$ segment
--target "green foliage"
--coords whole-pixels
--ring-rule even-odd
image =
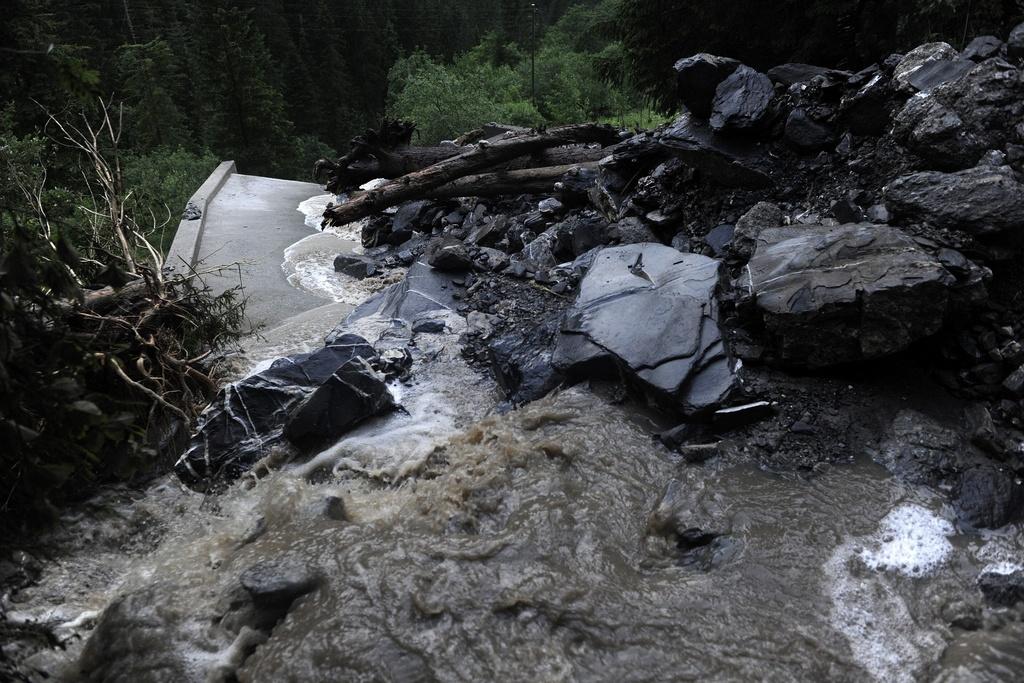
[[[218,165],[219,159],[206,149],[196,153],[184,147],[160,147],[144,153],[132,153],[125,158],[125,174],[127,186],[132,188],[130,199],[130,209],[148,229],[144,236],[164,253],[169,248],[182,210],[197,187]]]
[[[591,120],[625,120],[627,112],[644,110],[644,100],[634,91],[626,69],[627,61],[621,44],[614,39],[612,30],[619,0],[575,4],[539,39],[535,60],[531,61],[529,49],[503,39],[496,31],[485,34],[479,44],[447,64],[420,51],[396,63],[389,75],[390,115],[417,122],[422,141],[429,143],[453,137],[491,121],[528,126],[543,124],[565,124]],[[532,101],[532,88],[535,80],[537,97],[536,106]]]
[[[183,78],[170,47],[166,41],[158,39],[145,44],[124,45],[119,51],[117,58],[117,75],[120,86],[119,92],[125,103],[125,120],[128,125],[128,144],[134,149],[141,151],[163,146],[181,146],[189,143],[190,136],[185,119],[177,103],[182,87]]]
[[[388,78],[395,92],[391,104],[391,113],[396,117],[416,121],[421,142],[434,145],[442,139],[451,138],[491,121],[499,121],[521,125],[537,125],[543,120],[538,112],[525,100],[516,73],[508,66],[496,66],[486,61],[478,61],[481,54],[468,54],[451,65],[440,64],[421,51],[397,62]]]

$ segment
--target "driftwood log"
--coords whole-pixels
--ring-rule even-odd
[[[444,196],[475,196],[474,186],[486,189],[505,183],[505,192],[529,192],[524,186],[513,187],[511,179],[527,180],[530,174],[511,175],[510,165],[517,159],[524,158],[523,164],[539,172],[532,177],[531,182],[546,182],[563,174],[574,164],[586,164],[607,155],[610,151],[603,149],[569,148],[559,155],[545,154],[566,146],[595,143],[603,148],[618,141],[618,133],[613,127],[594,124],[584,124],[564,127],[501,139],[492,143],[482,143],[466,148],[455,148],[462,153],[441,160],[428,166],[402,175],[374,190],[356,193],[345,203],[328,208],[324,215],[326,225],[341,225],[355,221],[406,201],[437,196],[431,193],[445,186],[452,185]],[[487,179],[455,184],[459,179],[483,173],[489,175]],[[564,162],[551,164],[559,157]],[[561,172],[550,170],[553,166]]]

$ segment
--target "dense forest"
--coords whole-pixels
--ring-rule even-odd
[[[532,126],[599,120],[625,127],[654,127],[679,108],[670,80],[675,59],[701,51],[732,55],[760,68],[790,59],[846,68],[870,62],[937,36],[960,46],[973,35],[1002,31],[1024,15],[1019,0],[952,0],[783,2],[688,0],[319,0],[173,0],[158,3],[151,0],[11,0],[0,27],[0,275],[6,319],[0,353],[5,415],[22,414],[1,422],[5,440],[33,440],[51,406],[68,405],[64,394],[32,391],[46,373],[93,372],[95,338],[71,348],[52,346],[67,331],[49,323],[57,298],[140,274],[139,262],[157,271],[186,199],[221,159],[235,159],[241,172],[309,180],[314,160],[344,151],[351,137],[389,117],[417,123],[417,142],[430,145],[490,121]],[[77,401],[71,413],[101,444],[136,424],[122,406]],[[232,332],[207,317],[238,311],[230,300],[210,301],[186,287],[184,296],[196,305],[192,339],[175,341],[185,355],[204,347],[195,330],[227,339]],[[78,461],[51,474],[60,482],[80,473]],[[94,469],[96,447],[85,450],[85,474]],[[21,400],[19,391],[37,396],[34,407]]]

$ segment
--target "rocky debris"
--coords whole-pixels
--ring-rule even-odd
[[[774,87],[770,79],[765,75],[744,65],[740,65],[736,70],[718,85],[712,105],[712,112],[709,120],[711,126],[715,131],[730,130],[749,130],[761,125],[768,116],[774,96]]]
[[[197,488],[205,488],[217,481],[232,481],[277,447],[283,446],[283,430],[295,409],[342,368],[357,359],[369,362],[377,356],[376,352],[364,339],[356,335],[341,335],[316,352],[277,359],[268,369],[224,387],[199,418],[188,449],[177,462],[174,470],[185,483]]]
[[[954,277],[903,233],[886,225],[855,224],[836,226],[807,226],[761,230],[755,252],[736,285],[742,299],[757,312],[776,360],[789,365],[816,368],[883,356],[902,350],[915,341],[936,333],[942,326]]]
[[[739,61],[704,53],[700,53],[680,60],[674,66],[677,76],[677,87],[680,100],[689,112],[702,119],[709,119],[712,114],[712,105],[719,84],[735,72],[740,65]]]
[[[978,576],[978,586],[986,601],[990,604],[997,607],[1010,607],[1024,601],[1024,570],[1019,569],[1009,572],[987,571]]]
[[[1015,138],[1014,127],[1024,113],[1024,87],[1018,69],[1000,59],[990,59],[980,63],[953,80],[911,98],[894,119],[893,135],[903,144],[937,168],[943,170],[963,169],[975,165],[987,150],[1002,149]]]
[[[735,380],[717,323],[718,309],[715,295],[720,283],[720,263],[696,254],[685,254],[656,243],[607,248],[599,252],[581,283],[579,295],[563,321],[551,362],[572,378],[615,377],[621,373],[678,412],[692,416],[718,407],[732,392]]]
[[[834,131],[828,126],[812,119],[804,109],[798,108],[792,111],[786,121],[784,135],[787,142],[795,148],[804,152],[812,152],[834,147],[836,141]]]
[[[840,104],[841,119],[854,135],[881,135],[889,127],[891,114],[896,107],[895,92],[891,79],[882,71],[876,67],[854,77],[851,82],[856,83],[865,78],[864,82],[855,91],[844,96]]]
[[[284,428],[284,437],[301,449],[308,450],[327,445],[361,422],[393,408],[394,402],[390,392],[383,380],[365,359],[357,357],[339,368],[296,407],[292,411]]]
[[[766,74],[774,83],[779,83],[787,87],[799,83],[804,83],[819,78],[830,84],[844,82],[853,75],[849,72],[801,63],[787,63],[769,69]]]
[[[685,113],[658,136],[658,142],[673,154],[723,185],[735,187],[764,187],[771,184],[768,164],[755,143],[747,140],[728,139],[716,134],[708,125]]]
[[[382,271],[375,260],[367,256],[354,254],[343,254],[337,256],[334,261],[334,271],[359,279],[363,279],[377,275]]]
[[[928,222],[940,228],[963,230],[978,236],[987,236],[1000,233],[1010,233],[1018,237],[1024,226],[1024,188],[1011,168],[1004,166],[996,168],[981,166],[953,173],[946,173],[933,171],[917,173],[897,179],[885,188],[885,198],[888,205],[897,215]]]
[[[953,501],[961,521],[975,528],[994,529],[1021,518],[1024,514],[1024,486],[1014,474],[996,466],[987,464],[968,469],[961,473],[953,492]]]

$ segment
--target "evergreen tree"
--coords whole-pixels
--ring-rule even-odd
[[[251,12],[234,7],[225,2],[208,2],[199,7],[194,24],[193,45],[196,58],[196,99],[203,112],[202,139],[219,154],[233,156],[243,172],[268,174],[295,166],[291,122],[286,118],[284,97],[272,83],[272,61],[263,36],[250,18]]]

